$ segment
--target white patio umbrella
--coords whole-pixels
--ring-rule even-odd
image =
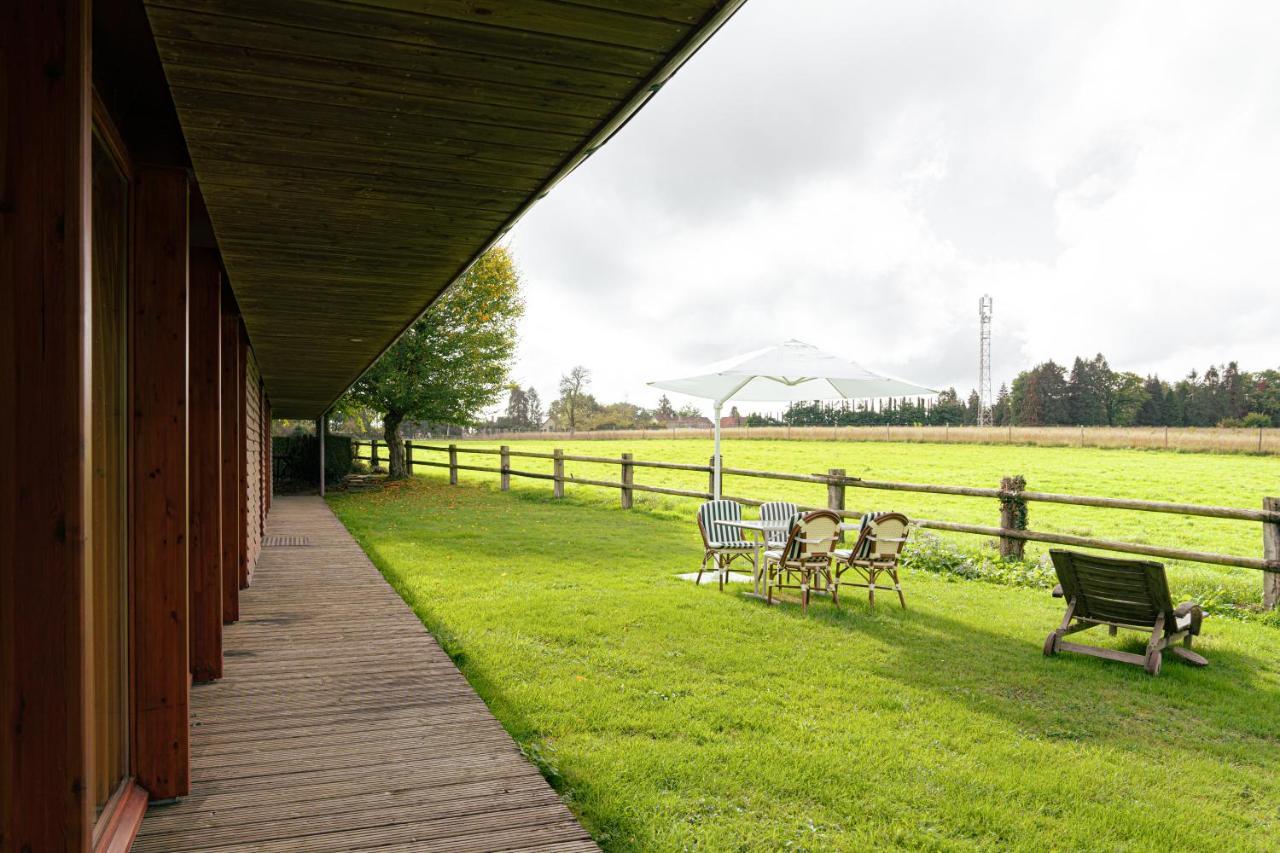
[[[810,400],[865,399],[937,395],[936,391],[913,383],[877,374],[855,363],[824,352],[799,340],[790,340],[783,344],[755,351],[708,366],[688,377],[648,382],[650,386],[687,395],[714,400],[714,497],[719,500],[721,489],[720,419],[723,404],[730,400],[762,402],[789,402]]]

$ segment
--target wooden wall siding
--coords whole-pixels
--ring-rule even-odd
[[[223,283],[215,249],[192,249],[190,258],[189,435],[190,521],[189,525],[190,663],[192,678],[201,683],[222,677],[222,649],[223,602],[222,587],[222,526],[221,359],[221,299]]]
[[[264,515],[264,537],[265,535],[265,520],[270,512],[273,495],[274,478],[272,432],[272,425],[273,419],[272,408],[269,400],[265,400],[264,437],[264,445],[266,453],[266,460],[264,468],[266,481],[265,494],[266,511]]]
[[[135,775],[154,800],[186,795],[189,786],[188,701],[189,686],[188,627],[188,267],[188,176],[185,170],[144,166],[137,171],[134,184],[133,265],[130,313],[131,335],[131,553],[133,620],[131,639],[134,690],[133,763]]]
[[[221,329],[221,428],[220,432],[221,460],[222,582],[223,622],[228,625],[239,619],[241,501],[239,464],[241,441],[238,403],[241,371],[241,322],[229,290],[224,287],[222,298]]]
[[[238,448],[236,461],[237,479],[236,489],[237,497],[237,581],[240,589],[245,589],[249,584],[249,564],[248,547],[249,515],[247,497],[248,475],[246,373],[250,351],[242,317],[238,330],[238,370],[235,381],[237,398],[236,403],[237,422],[236,427]]]
[[[0,846],[7,850],[83,850],[90,841],[91,815],[87,781],[90,776],[84,585],[87,572],[88,476],[89,207],[90,133],[89,15],[87,5],[76,0],[44,3],[0,3],[0,105],[5,122],[0,161],[0,404],[5,412],[39,412],[37,417],[0,417],[0,445],[13,453],[0,483]]]
[[[271,455],[270,414],[265,389],[260,378],[259,385],[259,436],[261,452],[259,486],[259,531],[260,541],[265,535],[266,520],[269,509],[271,466]]]
[[[262,486],[263,466],[260,375],[253,351],[249,349],[246,361],[244,382],[246,390],[245,435],[245,458],[246,472],[245,489],[246,511],[246,585],[252,581],[252,576],[261,548],[263,526],[262,503]]]
[[[644,93],[675,56],[705,35],[740,0],[655,0],[641,4],[523,0],[481,4],[459,0],[336,2],[332,0],[147,0],[148,13],[192,158],[275,411],[281,417],[314,417],[326,408],[418,313]]]

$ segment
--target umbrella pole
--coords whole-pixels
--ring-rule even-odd
[[[721,413],[723,401],[716,401],[714,405],[714,472],[713,495],[715,500],[719,500],[721,496],[721,452],[720,445]]]

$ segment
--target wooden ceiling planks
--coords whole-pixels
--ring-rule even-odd
[[[601,142],[740,4],[741,0],[387,0],[145,0],[151,25],[219,244],[277,416],[312,417],[323,411],[468,264],[591,148]]]

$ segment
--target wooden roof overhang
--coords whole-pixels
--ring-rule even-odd
[[[146,0],[147,13],[219,247],[254,347],[277,417],[315,417],[324,411],[482,252],[502,236],[532,204],[621,127],[744,0],[367,0]]]

